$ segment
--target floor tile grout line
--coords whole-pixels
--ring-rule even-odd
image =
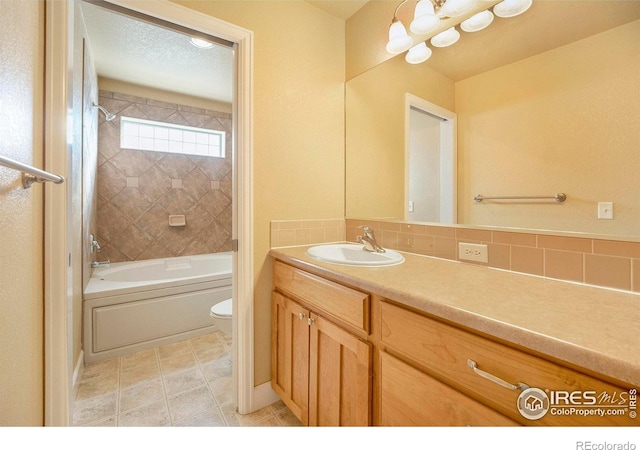
[[[216,333],[210,344],[214,343],[220,346],[218,350],[223,353],[215,352],[216,356],[211,358],[207,352],[207,343],[196,343],[196,339],[207,336],[205,335],[188,339],[185,346],[191,358],[184,358],[195,362],[195,366],[189,361],[187,366],[178,365],[176,371],[185,370],[192,367],[196,367],[203,378],[203,382],[213,401],[214,412],[218,417],[215,422],[221,421],[220,426],[253,426],[259,424],[267,425],[286,426],[285,421],[277,415],[275,410],[271,408],[263,412],[264,416],[260,419],[254,416],[241,420],[237,418],[233,420],[224,413],[221,405],[215,394],[213,385],[218,381],[226,380],[227,376],[218,377],[218,370],[225,371],[225,366],[214,364],[211,381],[207,378],[205,368],[207,364],[232,358],[231,348],[224,336]],[[110,420],[116,427],[123,426],[121,420],[122,415],[123,373],[125,369],[125,357],[121,356],[116,361],[117,374],[115,406],[115,415],[100,418],[89,423],[81,424],[85,426],[102,423],[107,425]],[[176,426],[176,422],[173,418],[168,400],[169,396],[165,377],[170,375],[163,368],[160,347],[153,347],[154,360],[159,370],[164,405],[169,416],[167,426]],[[212,420],[210,413],[206,409],[180,420],[181,424],[186,421]],[[182,392],[186,392],[196,389],[201,389],[204,385],[199,385]],[[134,369],[140,365],[136,364],[126,369]],[[141,405],[130,410],[145,406]],[[202,419],[195,419],[200,415]]]
[[[196,362],[202,374],[204,381],[204,383],[208,390],[215,404],[216,408],[226,427],[230,426],[223,412],[221,406],[216,398],[212,389],[209,381],[206,376],[202,361],[198,357],[192,342],[194,338],[190,338],[188,342],[190,347],[193,351]],[[216,340],[222,344],[218,336],[216,334]]]
[[[175,426],[174,420],[173,420],[169,403],[168,398],[169,397],[167,392],[166,383],[161,361],[159,348],[155,347],[157,359],[160,375],[160,379],[163,391],[164,401],[170,423],[172,427]]]

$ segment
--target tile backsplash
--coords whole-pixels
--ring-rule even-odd
[[[284,247],[298,245],[306,245],[336,242],[342,242],[346,240],[345,227],[345,219],[329,219],[325,220],[293,220],[271,221],[271,247]]]
[[[346,241],[354,241],[361,231],[358,227],[365,224],[372,227],[380,244],[387,248],[453,260],[459,260],[458,247],[459,242],[486,244],[488,248],[488,263],[461,261],[470,264],[477,264],[500,269],[627,291],[640,292],[640,242],[622,241],[531,232],[494,230],[453,226],[436,226],[395,221],[381,221],[346,219]]]
[[[291,220],[271,222],[271,248],[345,241],[355,242],[357,236],[362,234],[361,225],[368,225],[373,228],[378,242],[386,248],[511,271],[584,284],[640,293],[640,242],[568,236],[560,234],[520,231],[494,230],[461,226],[429,225],[398,221],[351,219],[334,219],[330,220]],[[488,263],[483,263],[459,260],[458,247],[459,242],[485,244],[488,248]]]
[[[232,213],[231,152],[227,152],[226,158],[217,158],[125,149],[121,149],[119,130],[121,115],[227,132],[227,148],[231,149],[231,118],[230,114],[107,91],[100,91],[99,103],[118,117],[115,121],[106,122],[101,114],[98,132],[98,209],[97,213],[98,237],[102,250],[96,259],[103,260],[108,258],[113,262],[182,256],[231,250]],[[169,215],[185,215],[186,226],[169,227]]]

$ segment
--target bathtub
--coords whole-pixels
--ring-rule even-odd
[[[210,309],[214,304],[232,297],[232,252],[131,262],[112,263],[109,267],[94,268],[83,296],[83,350],[86,363],[128,354],[149,348],[212,332],[215,328],[209,315]]]

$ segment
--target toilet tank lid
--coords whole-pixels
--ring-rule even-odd
[[[232,316],[232,299],[228,299],[211,306],[211,313],[220,316]]]

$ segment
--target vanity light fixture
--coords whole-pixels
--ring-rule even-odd
[[[514,17],[523,13],[529,9],[532,4],[532,0],[504,0],[495,6],[493,10],[494,14],[499,17],[503,18],[507,18]]]
[[[423,62],[430,58],[432,54],[432,50],[428,47],[425,42],[421,42],[410,49],[406,54],[405,59],[408,63],[413,64],[418,64]]]
[[[410,31],[415,35],[424,35],[436,31],[441,25],[441,20],[463,16],[468,13],[477,6],[478,2],[491,0],[418,0],[416,4],[413,19],[409,27]],[[399,9],[410,0],[403,0],[395,9],[393,18],[389,30],[389,39],[386,45],[386,50],[393,55],[408,51],[405,58],[408,63],[415,64],[426,61],[433,54],[424,41],[415,42],[413,37],[409,35],[404,25],[398,18]],[[460,29],[466,32],[475,32],[485,29],[493,22],[494,15],[503,18],[513,17],[523,13],[531,7],[533,0],[505,0],[492,6],[493,12],[488,8],[459,23]],[[460,34],[454,25],[432,37],[429,42],[435,47],[446,47],[454,44],[459,40]]]
[[[389,40],[386,46],[387,51],[392,54],[399,54],[411,48],[413,44],[413,39],[408,35],[406,30],[401,21],[400,22],[395,16],[389,30]]]
[[[468,32],[475,32],[483,30],[491,24],[494,18],[494,14],[489,10],[485,10],[476,14],[468,19],[461,22],[460,27],[463,31]]]
[[[439,11],[439,15],[443,17],[458,17],[463,15],[467,12],[471,10],[476,4],[476,0],[436,0],[436,5]]]
[[[410,25],[411,32],[417,34],[426,34],[436,30],[440,24],[440,18],[435,13],[434,4],[429,0],[419,0],[416,6],[414,14],[414,18]]]
[[[460,37],[460,33],[454,28],[456,27],[452,27],[432,37],[430,41],[434,47],[446,47],[452,45],[458,41]]]

